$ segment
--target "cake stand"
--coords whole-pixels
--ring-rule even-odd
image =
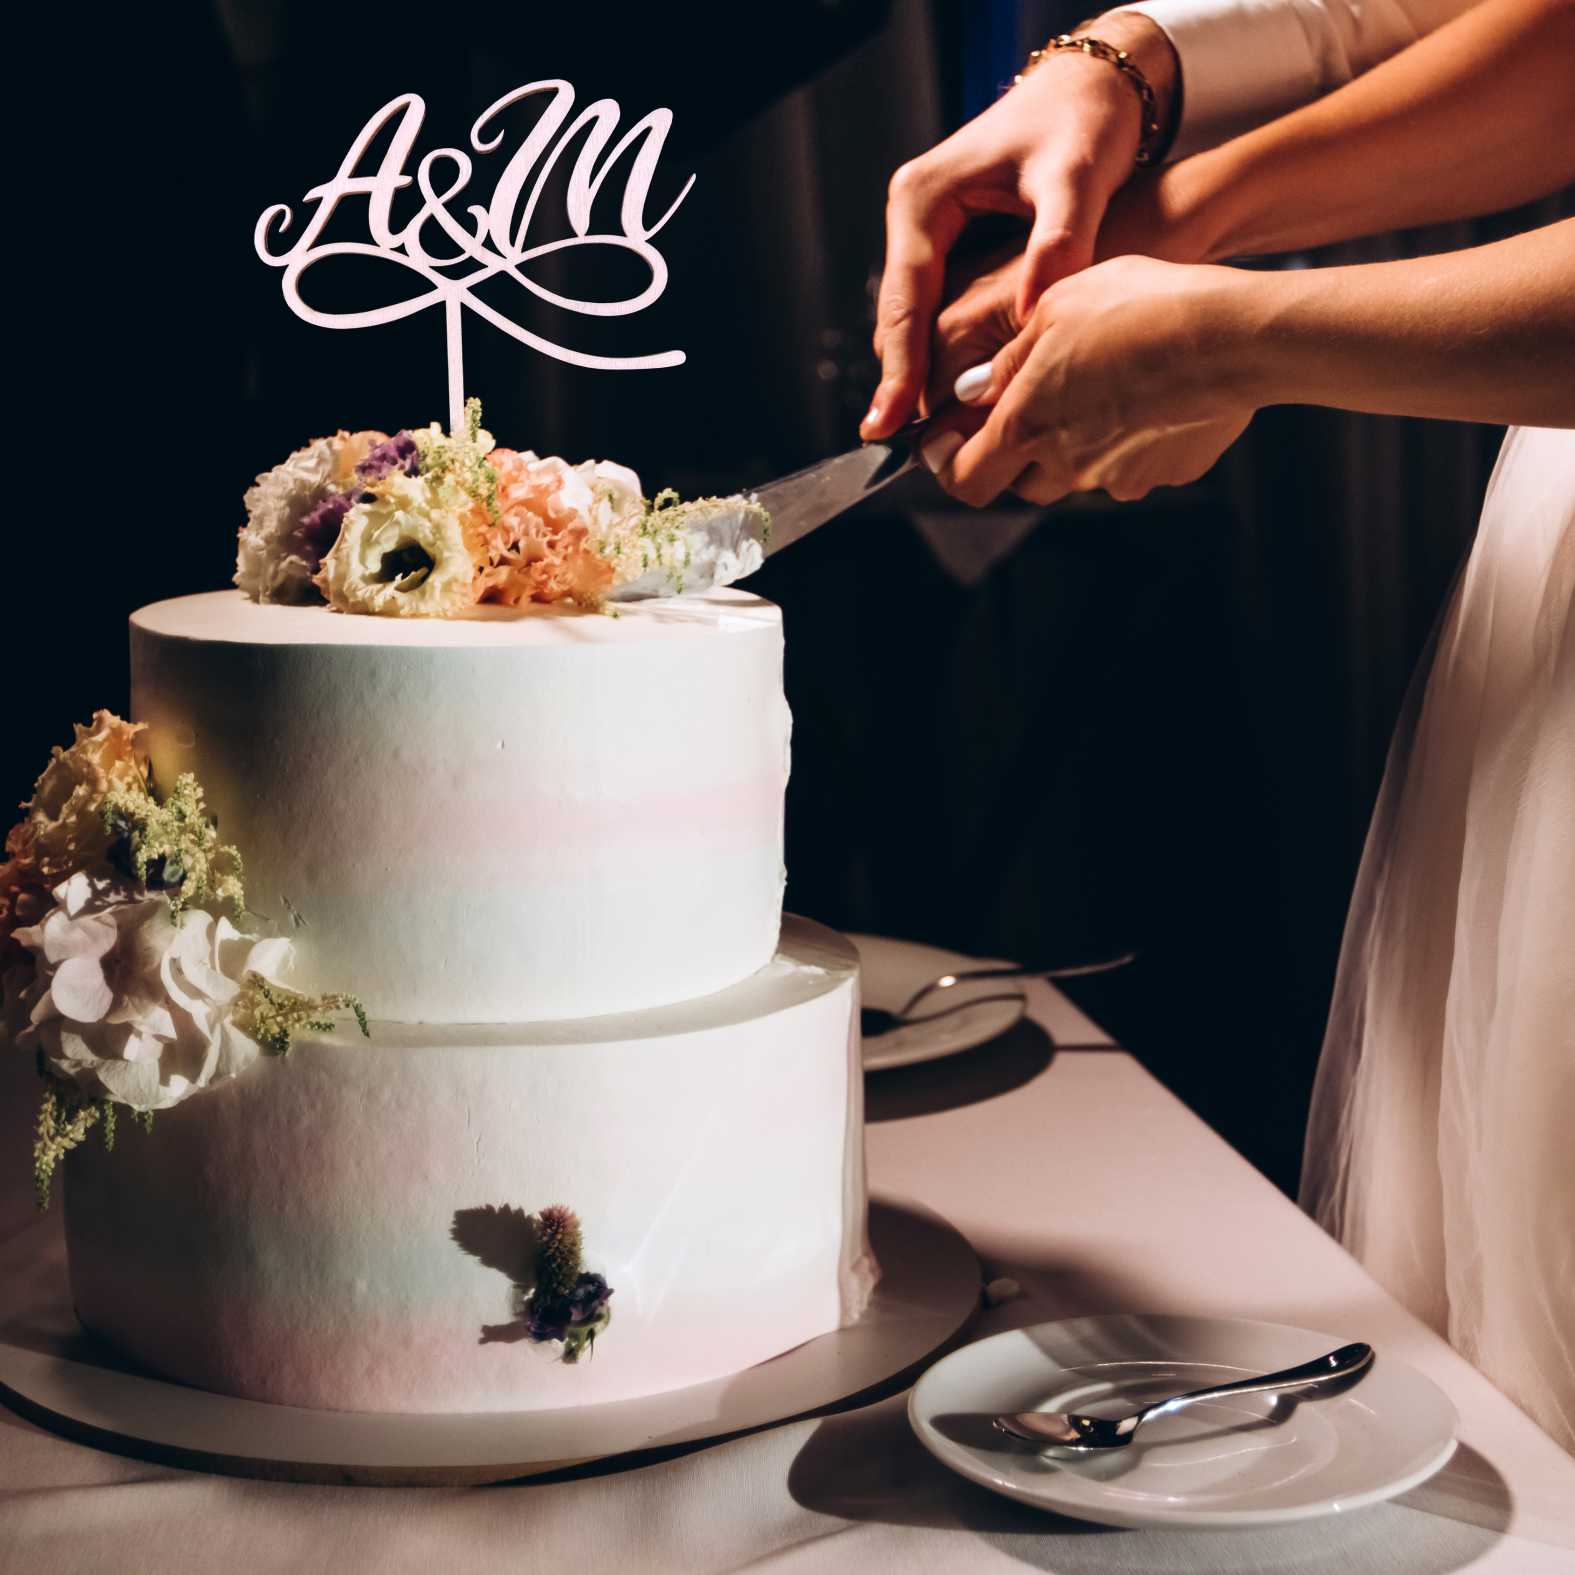
[[[0,1400],[38,1425],[97,1448],[189,1469],[300,1482],[378,1485],[480,1484],[529,1477],[601,1460],[719,1439],[835,1407],[844,1409],[912,1377],[967,1329],[980,1305],[980,1265],[964,1238],[944,1220],[911,1202],[872,1198],[868,1228],[882,1278],[864,1315],[853,1326],[817,1338],[768,1362],[702,1385],[632,1400],[556,1410],[458,1415],[391,1415],[311,1410],[230,1398],[128,1370],[86,1341],[73,1342],[67,1356],[58,1341],[40,1340],[31,1346],[0,1341]]]

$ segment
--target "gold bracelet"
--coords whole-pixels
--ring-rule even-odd
[[[1052,55],[1063,50],[1074,49],[1112,65],[1132,84],[1139,97],[1142,117],[1142,131],[1135,161],[1139,165],[1150,164],[1159,154],[1163,131],[1159,120],[1156,96],[1146,76],[1127,52],[1095,37],[1063,33],[1051,39],[1044,48],[1031,52],[1022,70],[1014,79],[1014,87]]]

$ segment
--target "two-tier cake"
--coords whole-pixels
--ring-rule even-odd
[[[495,483],[464,454],[444,460],[463,487],[414,499],[429,449],[373,475],[364,443],[294,486],[260,549],[256,502],[235,590],[156,603],[132,617],[132,721],[153,794],[190,779],[205,793],[206,836],[244,854],[244,914],[217,922],[179,906],[195,862],[169,809],[140,843],[123,797],[107,800],[102,860],[43,898],[45,916],[14,934],[35,975],[16,995],[30,1039],[67,1107],[106,1088],[158,1119],[106,1146],[69,1135],[64,1188],[73,1293],[82,1323],[158,1373],[224,1393],[286,1404],[354,1410],[452,1412],[558,1407],[653,1394],[738,1371],[857,1318],[875,1277],[867,1243],[855,953],[832,931],[781,916],[788,737],[779,610],[716,582],[749,565],[747,507],[622,526],[623,559],[606,545],[610,486],[592,492],[581,530],[507,535]],[[442,530],[423,532],[440,503],[460,518],[474,576],[439,616],[346,617],[340,597],[416,591],[444,572]],[[371,1036],[320,1024],[274,1034],[270,1009],[319,994],[325,1010],[357,999]],[[164,1004],[121,999],[155,932]],[[665,578],[670,592],[697,563],[703,589],[620,601],[620,587]],[[359,589],[333,577],[353,528]],[[213,1047],[191,1059],[187,1020],[204,1022]],[[318,531],[304,575],[285,560]],[[181,940],[201,919],[202,960]],[[126,919],[157,899],[174,915]],[[554,507],[574,502],[567,481],[550,486]],[[273,945],[292,965],[267,980]],[[244,975],[224,950],[252,946]]]

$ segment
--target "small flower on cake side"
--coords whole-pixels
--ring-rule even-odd
[[[240,929],[245,910],[240,854],[220,841],[195,776],[182,775],[162,799],[155,791],[137,741],[142,729],[101,710],[68,749],[56,749],[6,846],[12,857],[0,869],[0,971],[4,1008],[0,1037],[33,1058],[45,1085],[34,1145],[34,1178],[41,1205],[45,1205],[59,1160],[97,1124],[112,1148],[118,1105],[146,1117],[243,1070],[262,1054],[287,1050],[293,1032],[328,1030],[331,1016],[352,1011],[365,1032],[365,1013],[349,996],[302,997],[276,981],[293,954],[290,941]]]
[[[536,1343],[562,1341],[562,1361],[572,1364],[593,1347],[610,1322],[609,1299],[613,1292],[602,1275],[584,1270],[581,1223],[573,1210],[561,1204],[542,1209],[536,1217],[537,1237],[533,1287],[523,1307],[529,1338]]]

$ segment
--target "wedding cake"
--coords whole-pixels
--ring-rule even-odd
[[[132,721],[101,716],[52,762],[0,869],[12,1035],[46,1073],[39,1176],[62,1165],[73,1296],[83,1325],[156,1373],[234,1396],[307,1407],[397,1412],[529,1411],[638,1397],[726,1376],[856,1320],[876,1277],[866,1238],[856,953],[834,932],[781,915],[788,737],[779,610],[725,584],[757,564],[765,522],[748,499],[648,503],[620,467],[575,467],[496,449],[473,417],[469,433],[339,434],[258,478],[233,590],[157,603],[132,616]],[[116,1108],[158,1119],[115,1137]]]

